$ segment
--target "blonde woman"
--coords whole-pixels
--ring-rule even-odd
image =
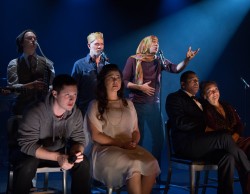
[[[166,71],[172,73],[178,73],[182,71],[187,65],[190,60],[198,53],[199,49],[192,51],[190,46],[187,52],[184,60],[178,64],[174,64],[168,60],[162,58],[162,60],[156,56],[159,50],[159,42],[157,37],[153,35],[144,38],[140,43],[136,51],[136,54],[128,58],[125,66],[123,72],[123,76],[125,85],[130,91],[129,95],[135,106],[137,112],[140,132],[141,133],[141,137],[139,145],[142,145],[144,138],[144,133],[146,125],[147,124],[152,137],[152,153],[157,159],[160,164],[161,160],[161,154],[163,146],[164,138],[164,134],[161,115],[159,106],[160,104],[159,94],[160,92],[160,81],[161,71]]]

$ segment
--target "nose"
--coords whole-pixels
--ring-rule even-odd
[[[74,95],[70,95],[69,98],[70,101],[72,101],[76,98],[75,97]]]

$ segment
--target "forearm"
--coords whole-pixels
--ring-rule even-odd
[[[45,160],[58,161],[58,156],[59,158],[60,154],[59,152],[55,152],[49,151],[43,148],[44,147],[40,147],[36,150],[35,154],[36,158],[42,159]]]
[[[98,143],[102,145],[108,145],[122,147],[122,142],[105,134],[100,132],[99,133],[92,136],[93,140]]]
[[[140,135],[139,131],[134,131],[132,134],[132,141],[136,143],[138,143],[140,139]]]
[[[136,84],[131,82],[128,82],[127,87],[127,88],[136,90],[140,90],[141,92],[141,85]]]
[[[178,64],[176,68],[177,72],[181,72],[188,64],[190,60],[187,58],[186,57],[183,61]]]

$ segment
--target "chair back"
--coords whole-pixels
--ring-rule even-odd
[[[166,134],[165,132],[166,136],[167,149],[168,159],[169,159],[174,155],[174,151],[172,142],[171,133],[171,125],[170,120],[169,120],[165,122],[165,126]]]

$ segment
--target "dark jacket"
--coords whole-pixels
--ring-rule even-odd
[[[172,136],[174,151],[180,154],[185,154],[186,151],[191,151],[192,147],[192,141],[195,141],[196,137],[201,134],[205,132],[206,125],[205,123],[205,119],[203,115],[203,111],[201,110],[190,96],[182,90],[179,90],[176,92],[168,95],[166,101],[166,111],[171,123]]]

